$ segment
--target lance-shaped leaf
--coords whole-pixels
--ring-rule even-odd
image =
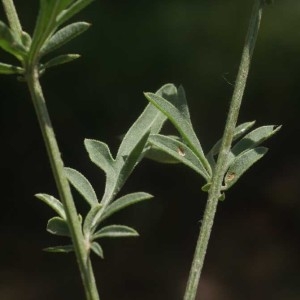
[[[104,143],[100,141],[89,139],[85,139],[84,142],[85,147],[87,151],[92,162],[94,163],[100,168],[107,174],[110,174],[114,172],[114,163],[115,163],[114,159],[113,159],[108,146]]]
[[[36,194],[35,197],[47,204],[50,207],[63,219],[66,220],[66,216],[65,211],[63,205],[59,200],[52,196],[47,194]]]
[[[118,152],[117,156],[128,156],[129,154],[139,141],[146,133],[150,131],[152,135],[159,132],[167,118],[155,107],[151,104],[149,104],[139,117],[130,128],[124,137],[120,146]],[[172,84],[166,84],[159,89],[156,93],[157,94],[165,97],[171,101],[175,99],[177,94],[177,88]]]
[[[91,208],[86,217],[84,221],[83,228],[83,232],[85,237],[90,237],[91,234],[95,228],[97,224],[96,223],[97,220],[101,214],[103,209],[103,206],[99,204]]]
[[[78,54],[63,54],[65,55],[60,55],[56,57],[53,58],[47,62],[43,65],[41,67],[40,72],[42,72],[46,69],[48,68],[57,66],[63,64],[68,63],[76,59],[80,58],[80,55]]]
[[[70,182],[74,187],[84,198],[91,206],[97,205],[98,204],[98,200],[95,192],[92,186],[85,176],[76,170],[71,168],[65,168],[65,173],[67,177]]]
[[[73,252],[74,250],[74,246],[72,245],[61,245],[63,246],[58,246],[50,247],[43,249],[43,250],[47,252],[60,253],[66,253]]]
[[[50,233],[55,235],[66,236],[70,237],[70,234],[67,222],[66,221],[66,220],[60,217],[54,217],[50,219],[47,224],[47,231]]]
[[[104,255],[103,250],[99,243],[95,242],[92,242],[91,246],[90,247],[90,248],[92,251],[93,252],[98,256],[103,259],[104,259]]]
[[[24,47],[14,35],[6,24],[1,21],[0,22],[0,47],[5,51],[15,56],[17,59],[22,60],[26,54],[26,50]]]
[[[177,97],[175,98],[174,105],[180,112],[186,121],[187,120],[190,124],[191,122],[191,120],[188,106],[185,92],[184,87],[180,85],[178,88],[177,93]],[[164,96],[163,98],[165,98]]]
[[[0,63],[0,74],[22,74],[24,73],[24,69],[23,68],[8,64],[2,63]]]
[[[244,151],[249,150],[247,149],[253,148],[259,145],[266,140],[272,136],[279,130],[280,130],[281,126],[278,126],[271,125],[267,126],[264,126],[257,128],[246,135],[232,147],[230,154],[229,152],[228,161],[228,165],[232,162],[234,158]]]
[[[210,175],[205,168],[202,163],[192,150],[186,145],[176,139],[161,135],[151,135],[149,142],[164,151],[192,169],[204,177],[206,181],[210,181]]]
[[[68,20],[82,10],[87,6],[95,0],[78,0],[76,1],[72,1],[75,3],[73,3],[59,14],[57,18],[57,24],[60,25],[67,21]]]
[[[106,183],[105,192],[101,201],[105,207],[109,202],[111,202],[116,195],[120,190],[129,176],[140,160],[149,136],[149,132],[146,132],[135,146],[127,156],[120,156],[120,155],[116,157],[116,166],[115,168],[116,176],[109,178],[110,175],[108,175]]]
[[[85,22],[77,22],[66,26],[63,28],[59,30],[45,43],[41,49],[41,53],[39,54],[42,56],[46,54],[59,48],[73,39],[87,30],[90,26],[90,24]]]
[[[256,147],[258,148],[251,149],[242,153],[233,160],[226,173],[224,180],[225,185],[225,189],[229,189],[232,185],[236,183],[239,178],[251,167],[254,163],[260,159],[267,153],[268,149],[264,147]]]
[[[127,226],[121,225],[111,225],[104,227],[93,234],[93,239],[95,239],[107,237],[113,238],[124,237],[130,237],[139,236],[138,232],[132,228]]]
[[[126,195],[121,197],[110,204],[105,210],[101,216],[98,221],[99,224],[101,222],[105,219],[117,212],[127,207],[139,202],[151,199],[153,196],[147,193],[141,192],[138,192],[129,194]]]
[[[184,112],[182,112],[176,107],[171,103],[165,99],[159,96],[152,93],[145,93],[146,98],[162,112],[164,113],[173,124],[179,132],[184,140],[195,154],[196,154],[201,161],[208,173],[211,174],[211,169],[209,163],[205,157],[200,143],[197,137],[189,120],[185,116]]]

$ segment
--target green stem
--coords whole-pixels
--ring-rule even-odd
[[[85,290],[86,298],[88,300],[99,300],[99,297],[90,260],[89,255],[89,248],[85,241],[82,233],[81,226],[76,208],[72,196],[67,178],[65,176],[63,163],[49,115],[47,109],[41,86],[39,81],[38,68],[28,66],[26,77],[31,96],[39,122],[49,158],[51,166],[58,190],[60,198],[64,206],[75,252]]]
[[[221,147],[213,177],[211,187],[209,191],[208,198],[196,247],[188,281],[184,297],[184,300],[194,300],[196,297],[198,285],[205,257],[211,232],[218,203],[221,195],[223,179],[226,171],[228,154],[230,150],[242,100],[250,67],[250,64],[258,33],[262,14],[263,0],[256,0],[254,5],[246,38],[236,82],[231,102],[223,135]]]
[[[3,5],[9,24],[11,29],[19,39],[21,39],[22,33],[22,28],[15,6],[13,2],[13,0],[2,0]]]

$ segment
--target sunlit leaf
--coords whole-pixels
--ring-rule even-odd
[[[58,246],[50,247],[43,249],[43,250],[47,252],[60,253],[65,253],[74,252],[74,246],[72,245],[61,245],[63,246]]]
[[[80,55],[78,54],[63,54],[65,55],[60,55],[56,57],[53,58],[47,62],[43,65],[42,70],[45,69],[52,67],[54,67],[63,64],[68,63],[76,59],[80,58]]]
[[[95,229],[94,228],[97,224],[97,219],[99,219],[99,216],[103,207],[101,207],[103,206],[99,204],[91,208],[86,217],[84,221],[83,228],[83,232],[86,237],[89,237],[91,232]]]
[[[55,235],[66,236],[70,237],[70,232],[66,220],[60,217],[52,217],[48,222],[47,227],[47,231],[50,233]]]
[[[59,200],[52,196],[47,194],[36,194],[35,197],[47,204],[50,207],[62,218],[65,220],[66,220],[66,216],[65,211],[63,205]]]
[[[104,255],[103,250],[99,243],[95,242],[92,242],[91,246],[90,247],[90,248],[92,251],[93,252],[98,256],[103,259],[104,259]]]
[[[130,237],[139,236],[138,232],[132,228],[127,226],[121,225],[111,225],[104,227],[93,234],[93,239],[95,239],[107,237],[113,238],[124,237]]]
[[[23,68],[8,64],[2,63],[0,63],[0,74],[22,74],[24,73],[24,69]]]
[[[67,177],[70,182],[74,187],[84,198],[91,206],[97,205],[98,203],[97,197],[95,192],[92,186],[85,176],[76,170],[71,168],[65,168],[65,173]]]

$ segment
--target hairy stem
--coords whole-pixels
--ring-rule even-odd
[[[60,198],[64,206],[71,235],[84,287],[87,300],[99,300],[99,297],[90,260],[89,255],[89,251],[83,236],[80,222],[76,208],[73,200],[68,181],[64,173],[64,168],[63,163],[49,115],[39,80],[38,67],[28,67],[26,77],[31,96],[35,109],[46,147],[52,170],[58,190]]]
[[[263,0],[256,0],[253,9],[244,46],[240,65],[232,98],[230,104],[229,110],[223,135],[221,147],[213,177],[211,187],[208,194],[208,198],[196,247],[192,264],[186,289],[184,297],[184,300],[194,300],[196,297],[198,285],[205,257],[212,228],[217,207],[222,190],[222,185],[227,166],[227,159],[231,146],[241,104],[245,88],[250,66],[250,64],[258,33],[262,14]]]
[[[2,0],[3,6],[11,29],[14,33],[17,38],[21,39],[22,31],[22,29],[21,25],[13,0]]]

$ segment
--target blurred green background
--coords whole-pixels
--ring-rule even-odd
[[[239,62],[244,38],[253,1],[223,0],[175,0],[169,1],[155,0],[107,1],[96,1],[77,18],[94,24],[90,30],[57,53],[81,53],[83,57],[71,64],[48,71],[41,79],[65,164],[81,171],[91,180],[99,196],[103,193],[104,174],[89,161],[83,146],[83,138],[99,139],[109,144],[114,154],[120,142],[119,137],[125,132],[147,104],[142,91],[155,91],[164,83],[171,82],[185,87],[194,124],[205,151],[221,136]],[[257,120],[257,125],[283,124],[281,131],[266,143],[270,150],[267,156],[253,167],[227,194],[227,199],[219,206],[197,299],[206,300],[300,300],[300,224],[300,163],[299,152],[300,124],[300,2],[296,0],[277,0],[273,6],[266,7],[239,122]],[[73,255],[56,255],[43,252],[42,249],[65,241],[45,232],[46,221],[52,216],[51,210],[32,196],[40,192],[57,195],[38,126],[25,84],[19,82],[12,76],[0,76],[1,193],[0,238],[0,300],[41,300],[84,299],[78,272]],[[177,299],[182,299],[206,198],[200,189],[203,183],[192,171],[180,165],[162,165],[145,160],[134,172],[121,194],[143,190],[155,195],[154,200],[136,206],[114,216],[109,222],[132,225],[142,235],[136,239],[103,240],[105,260],[92,257],[102,300]],[[26,31],[32,32],[38,7],[38,1],[15,0]],[[13,62],[5,53],[1,52],[1,62]],[[84,210],[84,202],[75,194],[79,208]],[[1,8],[1,20],[5,19]]]

